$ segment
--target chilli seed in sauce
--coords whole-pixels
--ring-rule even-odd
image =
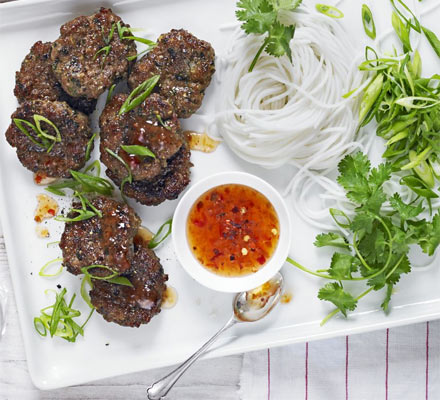
[[[187,222],[187,235],[191,251],[201,264],[210,271],[223,276],[240,276],[250,274],[259,270],[271,257],[277,245],[279,238],[279,222],[277,214],[274,208],[267,198],[259,192],[245,185],[233,184],[228,184],[215,187],[206,192],[199,197],[191,208]]]

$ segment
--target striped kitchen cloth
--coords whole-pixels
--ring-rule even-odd
[[[440,400],[440,320],[430,322],[350,336],[282,347],[245,354],[243,367],[240,380],[240,395],[242,400],[294,400],[298,399],[313,400],[436,400]]]

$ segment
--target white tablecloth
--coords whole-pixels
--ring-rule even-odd
[[[283,400],[294,399],[317,400],[374,400],[378,399],[391,400],[440,400],[440,320],[425,323],[364,334],[290,346],[246,354],[244,360],[240,382],[240,392],[242,400]]]

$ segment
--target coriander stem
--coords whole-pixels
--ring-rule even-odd
[[[357,247],[356,242],[357,236],[357,232],[354,232],[353,237],[353,247],[356,253],[362,264],[367,270],[371,271],[371,269],[363,257],[360,253]]]
[[[349,278],[337,278],[319,273],[319,271],[323,271],[321,270],[316,271],[318,272],[312,271],[310,270],[298,263],[289,257],[288,257],[286,261],[290,263],[299,269],[303,271],[312,275],[326,279],[332,280],[347,281],[361,281],[373,278],[379,275],[385,271],[387,269],[388,265],[386,264],[382,269],[371,275],[365,276],[367,277]]]
[[[315,276],[327,279],[334,279],[333,277],[312,271],[303,266],[295,261],[289,257],[287,257],[287,261],[299,269],[305,272]]]
[[[338,308],[336,309],[330,313],[321,321],[320,326],[323,326],[329,320],[340,312],[340,311]],[[371,287],[357,297],[354,299],[357,301],[364,297],[374,289],[375,288]]]
[[[264,41],[262,45],[259,49],[254,58],[249,68],[248,72],[252,72],[262,52],[268,43],[270,39],[270,36],[268,36]]]
[[[398,267],[402,261],[405,256],[405,254],[403,254],[400,258],[399,260],[392,269],[386,276],[385,279],[387,280],[394,272]]]

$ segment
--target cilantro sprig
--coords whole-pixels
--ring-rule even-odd
[[[236,15],[239,21],[243,22],[241,28],[248,34],[266,35],[262,45],[257,52],[249,68],[251,73],[264,49],[269,54],[278,57],[285,55],[292,61],[292,56],[290,46],[290,42],[294,35],[295,29],[295,25],[284,26],[279,20],[279,13],[283,11],[293,11],[301,4],[302,0],[241,0],[237,2],[237,8]]]
[[[403,275],[412,271],[408,254],[411,245],[418,245],[424,253],[432,256],[440,243],[440,211],[430,221],[419,218],[423,211],[422,200],[408,204],[404,202],[398,193],[389,196],[384,190],[383,186],[390,178],[393,168],[390,163],[383,163],[372,169],[369,159],[359,151],[354,155],[347,156],[340,162],[338,182],[346,191],[346,198],[356,206],[352,219],[335,209],[332,214],[337,224],[344,228],[347,234],[336,232],[323,233],[316,237],[315,246],[320,247],[330,246],[339,249],[333,255],[329,268],[311,271],[289,258],[289,262],[298,268],[315,276],[333,281],[325,285],[319,290],[318,298],[336,305],[336,310],[329,314],[321,323],[325,323],[330,318],[340,312],[346,317],[348,311],[355,310],[360,299],[372,291],[385,290],[384,297],[381,307],[388,312],[393,289]],[[365,283],[366,289],[356,296],[344,287],[344,282],[356,281]],[[390,204],[392,211],[384,210],[384,204]],[[334,217],[344,215],[344,222]]]

